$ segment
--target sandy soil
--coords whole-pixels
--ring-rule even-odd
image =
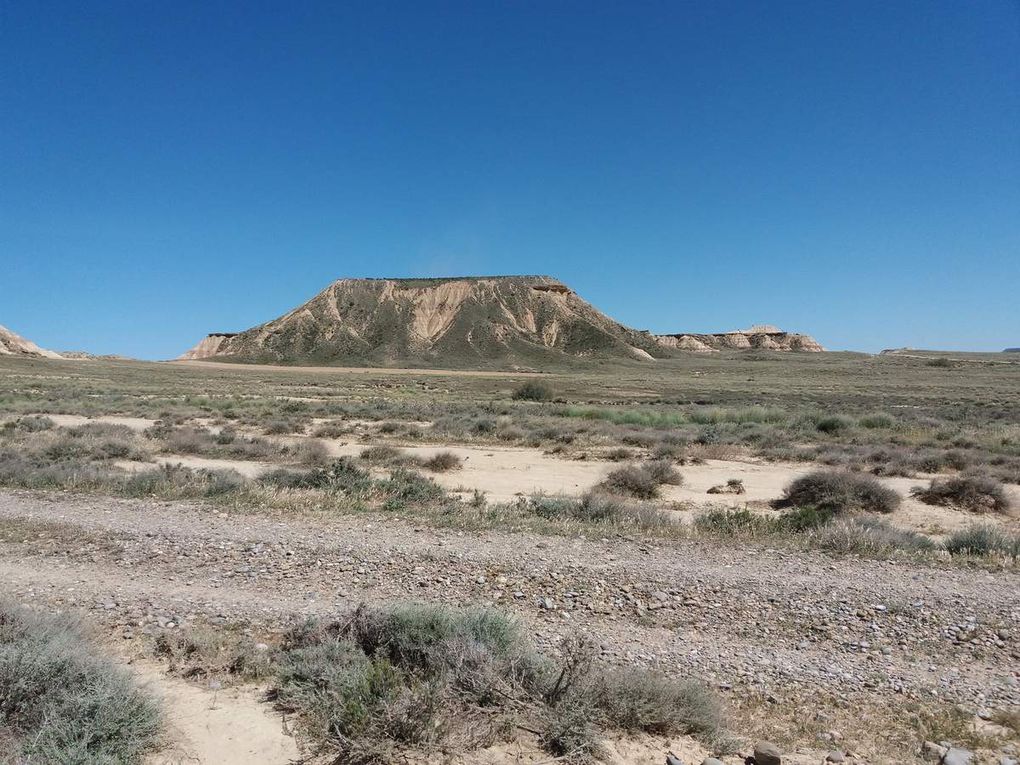
[[[294,762],[300,756],[296,742],[285,730],[283,718],[275,714],[270,706],[258,700],[258,688],[228,688],[216,690],[189,683],[166,674],[160,665],[137,662],[131,665],[135,673],[156,696],[162,700],[166,716],[169,744],[162,750],[146,759],[147,765],[280,765]]]
[[[123,425],[137,432],[141,432],[153,425],[156,420],[138,417],[107,415],[95,417],[88,417],[79,415],[61,414],[48,414],[44,413],[37,416],[49,418],[58,426],[65,427],[75,427],[89,423],[102,423],[118,425]]]
[[[569,460],[546,454],[540,449],[506,447],[444,446],[402,446],[408,454],[426,459],[438,452],[449,451],[462,458],[463,468],[445,473],[428,474],[450,491],[484,491],[491,501],[504,502],[521,495],[548,494],[579,495],[595,486],[612,470],[622,464],[603,460]],[[677,512],[681,519],[692,519],[699,509],[723,506],[738,508],[746,506],[769,513],[768,502],[781,496],[785,487],[794,479],[818,469],[816,465],[801,463],[762,462],[751,460],[708,460],[703,464],[679,467],[684,479],[683,486],[663,486],[662,499],[665,503],[679,503]],[[971,524],[980,516],[944,507],[930,506],[910,497],[910,489],[931,479],[890,477],[879,479],[903,497],[900,508],[885,519],[898,527],[940,536]],[[179,464],[198,469],[233,469],[250,479],[279,466],[275,464],[184,455],[161,455],[155,459],[159,464]],[[357,457],[372,441],[324,440],[332,455]],[[732,478],[743,479],[746,492],[742,495],[709,495],[707,490]],[[986,522],[1020,529],[1020,520],[990,514],[980,519]],[[145,463],[119,462],[119,466],[129,470],[148,469]],[[1020,507],[1020,486],[1007,486],[1015,505]]]

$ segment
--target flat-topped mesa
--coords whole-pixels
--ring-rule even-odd
[[[0,355],[58,359],[63,358],[60,354],[44,349],[27,339],[0,325]]]
[[[704,334],[684,333],[651,336],[663,347],[684,351],[710,353],[726,350],[748,350],[755,349],[781,351],[820,352],[825,350],[818,342],[808,335],[787,332],[771,325],[755,325],[748,329],[729,332]]]
[[[384,279],[339,279],[301,306],[280,317],[240,333],[210,335],[180,358],[189,359],[215,359],[255,363],[415,366],[540,368],[551,362],[589,358],[650,359],[670,354],[650,336],[622,325],[596,309],[559,280],[543,275]]]

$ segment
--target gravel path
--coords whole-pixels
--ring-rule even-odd
[[[0,548],[0,592],[22,600],[91,609],[124,637],[197,621],[287,621],[302,614],[325,613],[366,600],[416,599],[450,603],[492,603],[510,609],[527,621],[540,644],[550,644],[576,628],[593,634],[612,661],[652,664],[704,676],[721,687],[787,698],[823,693],[850,698],[889,696],[963,703],[972,709],[1020,705],[1020,574],[944,565],[834,558],[808,552],[685,541],[653,545],[625,539],[587,540],[494,531],[472,534],[420,527],[401,520],[372,516],[300,518],[230,513],[196,503],[133,500],[0,491]]]

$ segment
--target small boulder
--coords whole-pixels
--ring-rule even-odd
[[[846,759],[845,754],[841,751],[837,750],[833,750],[826,755],[825,762],[830,763],[844,763]]]
[[[754,746],[753,757],[756,765],[782,765],[781,757],[781,753],[777,746],[769,742],[760,742]]]
[[[683,762],[670,751],[666,756],[666,765],[683,765]]]
[[[725,765],[719,759],[712,757],[704,759],[701,765]]]

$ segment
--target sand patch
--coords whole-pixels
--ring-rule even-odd
[[[89,417],[80,415],[62,414],[40,414],[36,416],[49,418],[59,427],[75,427],[90,423],[101,423],[125,426],[136,432],[141,432],[155,424],[155,420],[139,417],[108,415]]]
[[[167,748],[147,758],[146,765],[284,765],[298,760],[300,754],[296,742],[284,729],[284,720],[267,705],[258,700],[258,690],[250,688],[228,688],[217,691],[197,686],[166,674],[159,667],[144,663],[135,663],[132,668],[163,703],[170,742]]]

